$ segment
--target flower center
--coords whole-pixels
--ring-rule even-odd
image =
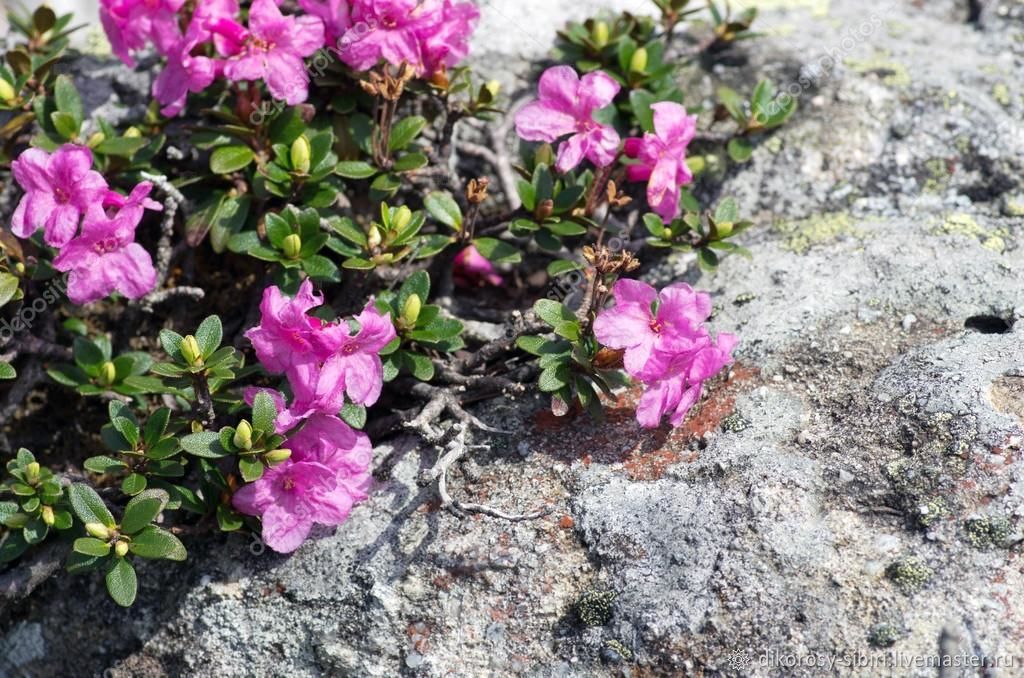
[[[288,490],[293,490],[295,486],[295,482],[293,478],[289,477],[285,477],[282,484],[283,485],[283,489]]]
[[[381,18],[381,23],[384,28],[389,29],[394,29],[397,25],[397,19],[390,15],[386,15]]]
[[[357,350],[357,346],[354,344],[349,344],[342,347],[342,353],[346,355],[350,355],[354,354]]]
[[[54,189],[54,194],[56,198],[58,203],[63,204],[67,204],[70,199],[69,193],[59,186]]]
[[[251,49],[258,51],[269,51],[275,47],[275,44],[264,39],[253,36],[251,36],[249,42]]]
[[[96,242],[93,246],[95,252],[102,255],[119,249],[121,244],[117,238],[111,237]]]
[[[659,320],[655,318],[651,322],[649,326],[652,331],[656,333],[661,333],[663,329],[663,324]]]

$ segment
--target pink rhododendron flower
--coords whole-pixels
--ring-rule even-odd
[[[676,284],[665,288],[659,293],[651,286],[640,281],[621,279],[614,286],[613,293],[616,303],[614,307],[603,312],[595,319],[594,334],[602,344],[611,348],[624,349],[624,365],[627,372],[636,378],[647,379],[659,376],[664,368],[664,357],[694,349],[704,337],[699,325],[710,315],[711,303],[708,295],[696,292],[687,284]]]
[[[733,334],[721,333],[714,344],[709,343],[692,352],[686,352],[674,355],[661,378],[650,384],[638,403],[636,415],[641,427],[656,428],[665,414],[670,414],[671,426],[679,426],[692,406],[699,400],[703,387],[703,382],[715,375],[726,365],[732,362],[731,353],[738,340]]]
[[[77,304],[86,304],[103,298],[116,291],[131,299],[140,299],[156,286],[156,273],[150,254],[133,240],[138,221],[135,215],[141,216],[141,212],[121,211],[112,217],[108,216],[101,206],[97,205],[88,211],[82,225],[82,233],[66,244],[53,261],[53,267],[62,272],[69,271],[67,293],[70,300]]]
[[[421,45],[421,35],[435,30],[441,18],[442,0],[353,0],[350,7],[350,30],[343,35],[337,45],[342,60],[355,70],[368,70],[382,60],[394,65],[408,63],[421,75],[424,69]]]
[[[199,93],[212,84],[217,74],[217,68],[214,60],[200,55],[194,56],[190,53],[202,39],[201,32],[196,27],[202,25],[194,18],[187,35],[169,49],[167,65],[160,73],[153,84],[152,91],[154,97],[163,105],[161,113],[169,118],[178,115],[184,107],[189,92]]]
[[[639,159],[640,163],[628,166],[627,175],[631,181],[648,181],[647,196],[650,207],[665,221],[672,221],[679,213],[680,187],[692,182],[693,176],[686,162],[686,148],[696,134],[696,116],[687,115],[686,109],[679,104],[671,102],[660,102],[652,105],[655,133],[645,133],[643,137],[627,139],[624,145],[624,151],[628,156]]]
[[[428,74],[433,74],[444,68],[454,67],[469,54],[469,41],[480,15],[479,9],[471,2],[456,2],[452,0],[444,0],[439,23],[418,32],[421,43],[423,71]]]
[[[50,246],[61,247],[75,236],[82,215],[92,206],[102,202],[108,191],[107,183],[101,175],[92,169],[92,152],[86,147],[66,144],[51,155],[40,149],[31,148],[23,152],[11,165],[15,179],[26,192],[13,215],[11,225],[13,233],[18,237],[27,238],[40,228],[44,228],[44,239]]]
[[[596,111],[609,105],[620,90],[620,85],[608,75],[600,71],[588,73],[581,79],[573,68],[568,66],[555,66],[545,71],[540,78],[537,100],[525,106],[516,114],[515,123],[518,136],[529,141],[554,142],[561,137],[571,135],[559,148],[556,165],[559,172],[567,172],[580,164],[584,156],[600,168],[613,163],[619,150],[620,137],[612,127],[598,123],[593,117]]]
[[[314,524],[337,526],[346,520],[354,504],[366,498],[370,482],[369,470],[372,459],[372,448],[365,434],[352,431],[344,422],[332,417],[318,417],[309,421],[301,431],[283,444],[293,452],[291,458],[276,466],[267,469],[259,480],[243,487],[234,494],[233,505],[240,512],[261,517],[263,541],[273,550],[283,553],[295,551],[306,538]]]
[[[273,0],[255,0],[250,8],[248,30],[232,20],[222,19],[208,24],[209,29],[223,39],[223,47],[230,57],[224,64],[224,76],[233,81],[265,81],[271,94],[291,106],[303,102],[307,99],[309,79],[303,59],[315,53],[324,43],[324,25],[316,16],[283,16]]]
[[[338,323],[327,330],[337,343],[336,353],[326,361],[324,370],[339,370],[342,385],[352,402],[367,406],[375,403],[379,397],[383,386],[383,367],[379,352],[398,336],[389,315],[379,313],[371,302],[355,319],[360,327],[355,334],[349,334],[346,323]]]
[[[250,339],[261,363],[271,373],[281,373],[298,364],[322,361],[334,353],[337,348],[338,340],[331,334],[326,333],[327,323],[308,314],[308,311],[323,304],[323,296],[314,293],[312,283],[307,279],[301,284],[298,292],[294,298],[286,297],[277,286],[265,288],[260,308],[261,312],[261,324],[247,331],[245,336]]]
[[[488,284],[495,286],[503,285],[503,278],[497,273],[493,264],[479,253],[475,246],[470,245],[456,255],[453,266],[453,280],[456,285],[464,287],[477,287]]]
[[[129,221],[137,222],[141,220],[145,210],[162,211],[164,206],[148,197],[154,185],[146,180],[136,185],[127,197],[108,189],[102,203],[105,208],[113,207],[118,209],[120,216]]]
[[[161,53],[166,53],[177,41],[181,34],[178,13],[186,0],[101,0],[100,19],[113,51],[126,65],[134,67],[135,63],[131,53],[145,48],[147,41],[151,39]]]
[[[318,18],[323,22],[325,29],[325,42],[332,47],[338,45],[340,39],[351,26],[349,0],[298,0],[300,7],[309,14]]]
[[[286,374],[293,393],[293,404],[286,410],[280,411],[275,423],[278,429],[286,431],[296,426],[303,420],[315,415],[337,415],[344,406],[346,389],[345,370],[337,355],[323,363],[315,362],[302,363],[289,368]]]
[[[229,47],[222,38],[211,31],[211,27],[222,20],[233,20],[238,16],[240,7],[238,0],[199,0],[194,11],[188,33],[196,37],[198,43],[206,42],[212,38],[218,51],[222,53],[228,53]]]

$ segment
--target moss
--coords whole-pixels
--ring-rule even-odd
[[[591,589],[583,592],[574,604],[573,608],[580,622],[585,626],[603,626],[611,620],[613,611],[612,604],[616,597],[614,592]]]
[[[978,239],[984,247],[998,253],[1003,253],[1006,247],[1005,239],[1009,234],[1006,229],[1000,229],[990,230],[983,227],[971,216],[961,213],[950,214],[934,232],[942,234],[962,235]]]
[[[969,544],[975,548],[982,549],[998,548],[1005,543],[1011,532],[1010,522],[1005,517],[995,516],[987,516],[982,518],[969,519],[964,526],[965,537]]]
[[[993,86],[992,95],[997,102],[1004,107],[1009,107],[1011,104],[1011,96],[1009,88],[1005,83],[1001,82]]]
[[[757,298],[756,294],[748,292],[746,293],[742,293],[738,295],[734,298],[733,303],[736,306],[742,306],[747,304],[753,301]]]
[[[773,136],[763,143],[763,147],[771,153],[773,154],[777,154],[783,149],[783,139],[779,136]]]
[[[936,193],[944,191],[948,183],[950,175],[947,160],[940,158],[932,158],[925,162],[924,166],[927,176],[923,190],[928,193]]]
[[[904,64],[888,59],[887,53],[879,51],[871,58],[862,60],[852,59],[846,59],[845,64],[855,72],[862,74],[874,73],[880,76],[884,84],[893,87],[901,88],[909,86],[911,81],[909,72]]]
[[[781,221],[776,223],[773,228],[784,237],[782,247],[798,254],[805,254],[813,246],[834,241],[844,236],[851,236],[857,238],[864,238],[864,232],[854,226],[848,214],[844,213],[828,213],[796,221]]]
[[[740,432],[748,428],[750,424],[743,416],[736,412],[733,413],[723,418],[721,422],[721,429],[725,432],[735,433]]]
[[[886,571],[888,577],[905,595],[910,595],[920,590],[934,575],[934,571],[920,559],[914,556],[910,556],[890,564]]]
[[[869,629],[868,634],[868,642],[875,647],[891,647],[902,635],[900,629],[893,624],[886,622],[876,624]]]
[[[951,511],[949,505],[944,498],[936,493],[939,477],[943,469],[923,462],[913,463],[908,459],[903,458],[889,463],[883,469],[885,475],[891,482],[896,493],[899,496],[904,512],[922,528],[927,528]]]

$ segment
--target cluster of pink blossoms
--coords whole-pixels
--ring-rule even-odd
[[[667,413],[673,426],[678,426],[701,395],[704,382],[731,362],[731,353],[738,340],[733,334],[721,333],[714,340],[703,323],[711,314],[711,302],[708,294],[696,292],[687,284],[672,284],[658,293],[651,285],[637,281],[624,279],[618,281],[613,290],[615,306],[601,313],[594,322],[594,333],[601,343],[611,348],[624,349],[624,368],[631,376],[645,384],[646,389],[637,407],[637,420],[643,427],[656,428]]]
[[[553,143],[565,137],[558,150],[555,168],[563,174],[577,167],[585,158],[598,167],[608,167],[619,157],[621,137],[612,126],[599,123],[594,117],[595,113],[611,104],[620,91],[620,85],[602,70],[589,73],[580,78],[574,69],[568,66],[555,66],[545,71],[540,78],[537,100],[526,105],[516,114],[515,123],[518,135],[525,140]],[[693,177],[686,163],[685,152],[696,131],[696,116],[689,116],[684,107],[671,101],[652,104],[655,133],[645,133],[642,137],[626,139],[622,149],[626,155],[640,162],[628,166],[628,178],[633,181],[648,181],[647,197],[651,208],[665,220],[670,221],[679,215],[680,188],[692,182]]]
[[[278,406],[277,431],[283,434],[302,424],[302,429],[287,440],[284,446],[293,452],[288,460],[268,470],[261,479],[240,489],[234,496],[234,506],[243,513],[262,516],[264,542],[278,552],[292,552],[304,541],[314,523],[337,526],[346,519],[353,505],[367,496],[372,448],[366,435],[352,429],[337,416],[347,400],[358,405],[372,405],[379,398],[383,385],[383,366],[378,353],[397,336],[390,318],[377,312],[371,304],[352,320],[359,326],[353,335],[348,321],[328,323],[308,314],[310,310],[323,304],[323,296],[315,294],[309,280],[305,280],[294,298],[286,297],[277,286],[266,289],[261,303],[261,324],[247,332],[261,363],[269,372],[286,375],[293,397],[290,407],[280,392],[268,390]],[[257,390],[252,388],[246,397],[251,402]]]
[[[12,164],[13,176],[25,192],[12,218],[11,230],[17,237],[28,238],[42,228],[45,243],[60,250],[52,264],[58,271],[69,272],[67,292],[71,301],[77,304],[86,304],[103,298],[116,291],[131,299],[142,298],[156,286],[156,274],[151,256],[143,247],[135,242],[135,231],[146,209],[161,210],[160,204],[148,198],[152,188],[149,182],[139,183],[127,197],[111,190],[102,175],[92,169],[92,152],[86,147],[68,144],[51,154],[37,147],[26,150]]]
[[[221,76],[232,82],[265,82],[272,96],[291,105],[306,101],[310,77],[303,60],[323,48],[356,70],[367,70],[383,60],[394,65],[409,63],[420,76],[429,76],[462,60],[468,52],[468,41],[480,13],[472,3],[449,0],[298,0],[305,14],[283,15],[276,0],[253,0],[246,25],[239,23],[240,6],[238,0],[198,0],[190,18],[183,15],[184,0],[101,0],[101,19],[115,54],[129,65],[134,65],[133,54],[152,43],[168,62],[154,83],[153,95],[163,106],[164,115],[175,116],[183,109],[188,92],[200,93]]]

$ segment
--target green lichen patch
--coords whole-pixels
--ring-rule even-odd
[[[997,102],[1004,107],[1009,107],[1011,104],[1011,95],[1010,90],[1006,83],[1000,82],[993,86],[992,95]]]
[[[868,632],[868,642],[875,647],[891,647],[902,636],[902,632],[896,625],[886,622],[873,625]]]
[[[1013,529],[1008,519],[1000,516],[986,516],[981,518],[974,518],[967,520],[964,526],[964,534],[967,541],[972,547],[979,549],[989,549],[1001,547],[1006,541]]]
[[[616,597],[616,593],[612,591],[604,591],[591,589],[583,592],[574,604],[573,609],[581,624],[588,627],[605,625],[611,620],[613,611],[612,605]]]
[[[1005,228],[993,229],[987,229],[979,224],[974,218],[969,215],[961,213],[955,213],[948,216],[944,222],[933,231],[938,234],[961,235],[978,239],[985,248],[1001,253],[1005,251],[1006,245],[1005,239],[1009,234]]]
[[[750,422],[737,412],[733,412],[733,413],[723,418],[721,422],[721,428],[724,432],[735,433],[741,432],[750,426]]]
[[[910,595],[920,590],[934,576],[934,570],[926,565],[921,559],[915,556],[908,556],[890,564],[886,570],[887,577],[906,595]]]
[[[887,53],[880,51],[868,59],[859,60],[850,58],[845,60],[845,64],[856,73],[865,74],[874,74],[880,77],[883,83],[890,87],[903,88],[911,84],[910,74],[906,66],[896,61],[889,59]]]
[[[843,237],[864,238],[864,231],[855,227],[849,215],[845,213],[827,213],[801,220],[777,222],[772,228],[783,237],[782,247],[795,253],[802,255],[807,253],[813,246],[829,243]]]
[[[602,656],[609,659],[613,659],[620,661],[630,662],[633,658],[633,652],[620,641],[616,639],[610,639],[605,641]]]

